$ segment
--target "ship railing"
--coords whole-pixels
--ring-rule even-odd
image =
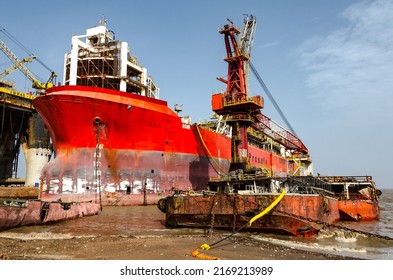
[[[283,185],[284,184],[297,191],[306,191],[310,193],[316,192],[320,192],[322,190],[328,194],[334,194],[331,184],[328,183],[323,181],[316,177],[310,176],[290,176],[281,181]]]
[[[261,106],[262,102],[258,97],[247,97],[247,98],[231,100],[228,100],[224,99],[223,101],[223,105],[226,106],[231,106],[243,104],[247,104],[252,103]]]
[[[239,180],[245,181],[264,180],[269,179],[265,174],[250,174],[240,173],[238,174],[231,174],[218,177],[211,177],[209,178],[211,182],[234,181]]]
[[[372,180],[372,176],[364,175],[362,176],[318,176],[319,179],[330,183],[336,183],[355,182],[371,182]]]
[[[200,196],[211,195],[216,194],[216,192],[208,190],[197,191],[191,190],[184,190],[176,189],[172,191],[172,195],[175,196]]]
[[[336,194],[336,198],[339,200],[352,200],[356,201],[357,200],[361,201],[374,200],[376,199],[376,195],[373,193],[368,194],[356,193],[347,193],[343,192],[339,194]]]
[[[321,196],[332,197],[334,198],[335,197],[335,193],[324,188],[314,187],[308,187],[307,189],[306,187],[307,194],[316,194]]]
[[[321,187],[299,185],[296,185],[292,186],[287,186],[287,193],[300,194],[317,195],[322,196],[331,197],[335,198],[335,193],[325,188]]]
[[[340,200],[373,200],[376,196],[376,192],[371,181],[364,185],[365,187],[370,186],[370,193],[351,190],[348,192],[338,192],[335,183],[324,181],[320,177],[306,176],[271,177],[270,177],[263,173],[259,174],[233,173],[219,177],[210,177],[210,182],[220,184],[227,181],[229,184],[238,182],[245,185],[249,184],[261,187],[269,188],[272,190],[286,189],[288,193],[299,194],[311,194],[330,197]],[[364,183],[360,183],[362,186]]]
[[[210,182],[216,183],[223,182],[234,182],[238,181],[247,182],[256,182],[256,185],[270,188],[271,184],[276,185],[279,189],[284,188],[290,193],[313,194],[318,194],[318,195],[334,197],[336,195],[332,190],[331,184],[322,181],[314,177],[310,176],[302,176],[280,177],[270,177],[263,173],[259,174],[249,174],[242,173],[238,174],[229,174],[225,176],[217,177],[210,177]]]
[[[247,114],[242,114],[240,115],[228,115],[224,117],[224,121],[226,122],[237,121],[243,121],[254,122],[254,118]]]

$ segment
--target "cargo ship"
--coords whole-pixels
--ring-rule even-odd
[[[105,21],[101,21],[98,26],[87,29],[86,34],[72,37],[72,51],[65,55],[63,85],[52,87],[32,102],[34,106],[41,116],[51,135],[55,157],[43,168],[42,177],[44,188],[44,195],[50,198],[74,201],[78,199],[83,200],[100,199],[103,205],[113,205],[156,204],[159,198],[171,193],[173,189],[188,190],[201,190],[206,188],[210,177],[230,171],[232,130],[223,116],[219,115],[200,123],[192,123],[189,116],[179,116],[180,110],[169,108],[167,102],[159,99],[159,87],[134,55],[130,53],[128,43],[116,40],[114,32],[107,29]],[[261,122],[246,129],[249,137],[246,157],[250,159],[249,164],[254,167],[271,176],[308,175],[312,173],[312,163],[307,149],[299,139],[265,116],[260,115]],[[220,93],[213,97],[213,104],[219,103]],[[262,98],[256,98],[252,103],[263,104]]]

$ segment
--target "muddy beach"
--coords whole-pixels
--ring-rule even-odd
[[[109,236],[75,237],[47,238],[30,236],[6,238],[0,237],[0,259],[19,260],[193,260],[192,252],[204,243],[211,244],[214,242],[203,236],[149,236]],[[202,250],[198,252],[225,260],[324,260],[349,259],[335,255],[319,253],[305,251],[240,237],[232,237],[207,250]]]

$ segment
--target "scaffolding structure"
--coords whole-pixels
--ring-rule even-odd
[[[159,98],[159,88],[148,74],[146,69],[139,64],[137,58],[129,54],[128,43],[114,40],[114,33],[106,29],[106,23],[101,23],[101,25],[93,28],[88,29],[85,35],[73,36],[72,41],[72,51],[65,56],[64,85],[74,85],[91,86],[111,89],[136,94],[153,98]]]

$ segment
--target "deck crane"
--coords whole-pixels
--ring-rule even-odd
[[[252,42],[255,18],[251,16],[245,20],[244,36],[242,41],[238,42],[237,37],[240,32],[229,19],[230,24],[226,25],[218,32],[224,35],[225,44],[227,56],[224,60],[228,63],[228,80],[218,79],[227,85],[226,91],[212,96],[212,108],[214,112],[224,117],[224,121],[230,126],[232,131],[231,144],[231,162],[229,171],[241,170],[245,171],[249,170],[248,148],[248,141],[247,130],[253,123],[258,122],[258,115],[260,115],[263,104],[262,97],[258,96],[250,98],[247,93],[245,65],[249,60]]]
[[[248,69],[249,65],[263,87],[264,83],[251,63],[250,58],[256,26],[256,19],[252,15],[245,18],[242,33],[235,27],[232,21],[228,20],[230,24],[226,25],[218,32],[224,35],[225,44],[227,56],[224,60],[228,63],[228,79],[217,78],[227,85],[226,91],[212,96],[212,108],[215,113],[223,117],[223,120],[230,126],[232,131],[231,144],[231,163],[229,171],[241,170],[245,171],[249,170],[248,147],[248,140],[247,129],[254,129],[265,132],[263,133],[273,139],[288,149],[293,154],[299,153],[304,155],[308,155],[308,150],[302,142],[295,134],[288,131],[269,118],[263,115],[261,111],[263,107],[263,100],[261,96],[248,97],[247,90],[247,85]],[[269,91],[267,94],[272,98]]]
[[[24,65],[24,61],[23,60],[19,60],[15,54],[11,51],[4,42],[0,40],[0,48],[6,56],[10,59],[13,64],[13,67],[15,67],[19,69],[27,78],[31,80],[32,84],[32,87],[36,89],[40,92],[41,92],[52,87],[53,87],[53,82],[56,77],[56,73],[52,71],[50,77],[47,82],[40,82],[32,72]]]

